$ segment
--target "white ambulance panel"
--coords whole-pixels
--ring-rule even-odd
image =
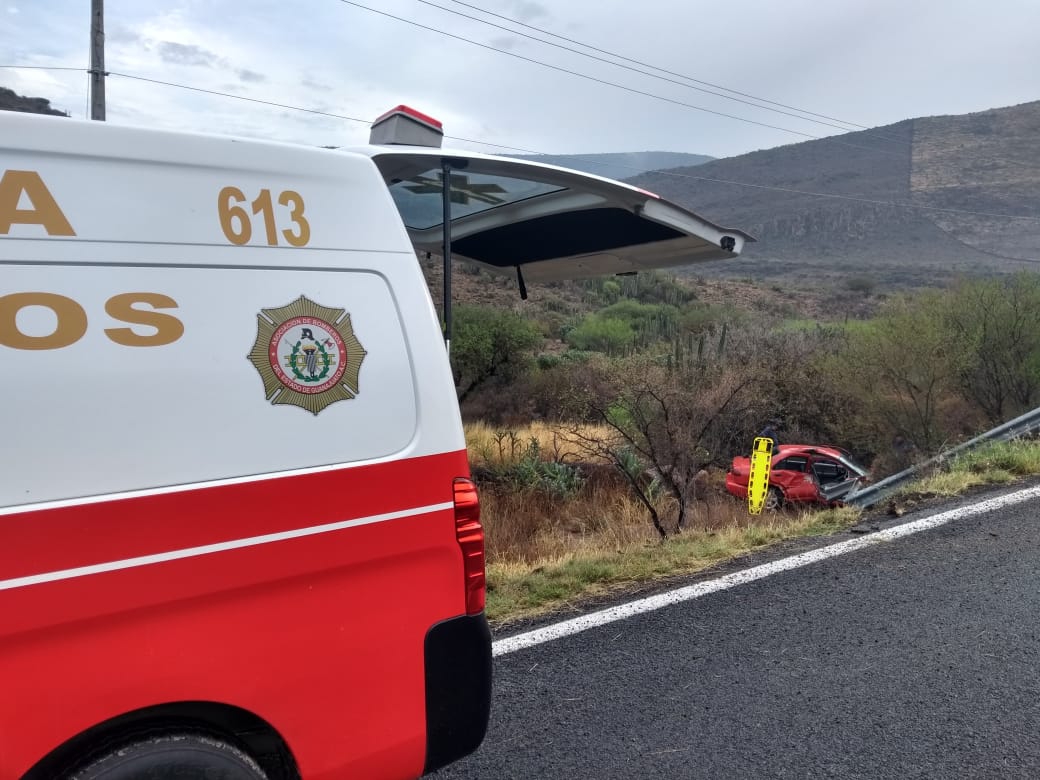
[[[3,290],[43,290],[77,304],[87,316],[87,330],[73,343],[58,349],[41,349],[7,350],[3,403],[22,412],[6,420],[4,477],[0,484],[0,507],[284,471],[386,457],[405,450],[417,434],[417,388],[398,310],[385,277],[370,271],[302,271],[211,268],[99,268],[83,265],[47,267],[5,266]],[[17,330],[28,338],[45,338],[70,327],[47,302],[58,298],[43,297],[17,313]],[[128,293],[146,301],[160,295],[176,306],[157,309],[147,303],[136,306],[169,333],[148,324],[131,324],[113,319],[106,310]],[[171,343],[154,346],[127,346],[134,335],[149,338],[177,336]],[[80,332],[74,321],[70,337]]]

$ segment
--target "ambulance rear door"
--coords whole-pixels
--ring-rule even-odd
[[[680,206],[631,185],[582,172],[517,159],[430,148],[401,146],[378,146],[355,150],[370,155],[382,174],[417,251],[441,256],[444,242],[444,181],[446,174],[450,185],[450,236],[452,257],[473,262],[491,271],[506,274],[522,274],[522,282],[544,282],[619,274],[736,258],[752,237],[740,230],[721,227]]]

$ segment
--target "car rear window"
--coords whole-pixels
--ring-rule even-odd
[[[773,467],[776,470],[781,470],[803,472],[806,470],[808,459],[803,456],[791,456],[781,461]]]
[[[839,464],[832,461],[816,461],[813,465],[813,470],[818,479],[822,482],[840,480],[847,478],[847,470]]]

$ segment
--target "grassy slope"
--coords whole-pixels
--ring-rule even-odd
[[[561,609],[575,602],[671,576],[697,572],[755,549],[787,539],[829,534],[846,529],[860,521],[861,511],[850,508],[786,515],[782,514],[734,522],[717,530],[693,530],[659,543],[649,542],[633,543],[614,549],[587,549],[549,559],[530,562],[504,561],[488,565],[489,588],[487,614],[492,623],[503,623]],[[979,486],[1000,486],[1040,473],[1040,442],[1034,440],[990,445],[960,457],[934,473],[904,488],[888,502],[887,511],[893,514],[926,507],[930,500],[958,495]]]
[[[849,509],[793,515],[764,516],[755,520],[714,531],[697,530],[686,532],[662,542],[634,543],[615,550],[587,550],[569,554],[557,559],[530,563],[508,562],[489,564],[487,615],[494,624],[545,613],[588,598],[673,576],[698,572],[724,561],[782,540],[831,533],[854,524],[858,515]]]

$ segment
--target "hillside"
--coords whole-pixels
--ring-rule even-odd
[[[996,273],[1035,267],[1040,260],[1040,221],[916,209],[891,204],[897,202],[959,211],[1040,216],[1040,101],[972,114],[911,119],[880,128],[717,160],[699,155],[662,152],[529,156],[525,158],[623,179],[674,200],[723,225],[742,228],[758,238],[737,261],[690,266],[686,282],[703,302],[729,301],[741,308],[833,318],[859,309],[865,302],[848,296],[848,280],[856,278],[879,292],[944,282],[957,275]],[[534,288],[528,305],[519,304],[511,280],[467,277],[464,273],[456,277],[456,300],[490,303],[528,310],[528,316],[543,317],[551,310],[575,315],[596,307],[579,284]],[[61,115],[45,98],[24,97],[0,87],[0,109]],[[767,189],[729,184],[725,181],[764,185]],[[819,198],[810,193],[825,193],[845,198]]]
[[[507,155],[531,161],[564,167],[614,179],[623,179],[651,171],[673,168],[697,166],[715,159],[709,156],[685,153],[653,151],[646,152],[550,155]]]
[[[12,90],[0,86],[0,110],[67,116],[65,112],[57,110],[50,106],[50,101],[44,98],[20,96]]]
[[[1040,101],[972,114],[912,119],[876,129],[775,148],[679,169],[644,174],[627,180],[678,202],[719,223],[739,227],[757,236],[739,263],[697,268],[696,273],[815,280],[825,276],[869,276],[891,285],[913,285],[939,282],[954,275],[1001,272],[1034,267],[1040,260],[1040,220],[1017,220],[884,205],[892,201],[947,209],[1040,217]],[[756,184],[778,189],[759,189],[703,179]],[[841,195],[849,199],[822,198],[791,191]]]

